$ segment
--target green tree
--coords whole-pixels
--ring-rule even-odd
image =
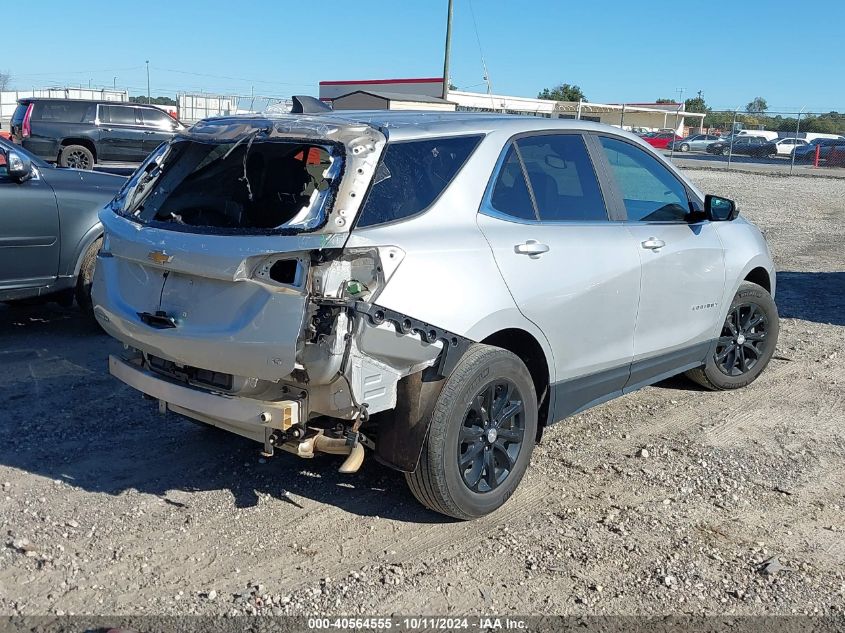
[[[11,82],[12,76],[8,71],[0,71],[0,91],[8,90]]]
[[[685,100],[685,111],[690,112],[702,113],[706,113],[710,111],[703,97],[698,96],[691,98]]]
[[[576,102],[582,100],[587,101],[586,97],[578,85],[571,85],[566,83],[562,83],[551,89],[545,88],[538,94],[537,98],[542,99],[558,101]]]
[[[712,128],[726,130],[730,130],[734,116],[734,112],[714,111],[708,111],[703,124],[707,128]]]
[[[657,104],[676,104],[675,100],[670,98],[659,98],[654,102]]]
[[[146,96],[141,95],[139,96],[130,96],[129,101],[133,103],[146,104],[148,103],[156,105],[176,106],[178,105],[177,101],[169,97],[164,96],[154,97],[148,100]]]
[[[762,97],[758,96],[748,103],[746,107],[746,112],[750,114],[758,114],[763,115],[768,110],[768,106],[766,100]]]

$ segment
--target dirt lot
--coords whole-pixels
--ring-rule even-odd
[[[306,462],[287,455],[264,461],[254,443],[156,413],[152,404],[106,375],[105,355],[118,345],[86,324],[75,310],[50,307],[0,310],[0,521],[4,543],[0,551],[0,614],[256,613],[553,613],[842,613],[845,593],[845,180],[791,178],[698,171],[690,173],[703,189],[731,196],[767,233],[779,266],[778,303],[783,318],[779,349],[767,372],[747,390],[721,394],[705,393],[680,377],[611,402],[551,428],[535,453],[527,478],[509,504],[491,517],[470,523],[451,522],[418,507],[398,475],[369,461],[357,476],[338,476],[334,457]],[[774,556],[779,558],[762,573],[760,564]]]

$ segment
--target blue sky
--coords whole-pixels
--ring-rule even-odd
[[[765,97],[771,110],[845,111],[845,83],[841,70],[845,57],[837,33],[845,23],[845,3],[841,0],[762,0],[686,2],[600,0],[575,2],[556,0],[455,0],[451,78],[461,88],[484,91],[483,72],[473,16],[495,93],[530,96],[559,82],[579,84],[590,100],[600,102],[648,102],[660,97],[675,98],[682,87],[685,99],[700,90],[710,106],[726,109],[744,105],[757,95]],[[145,60],[150,60],[152,95],[170,95],[183,90],[278,96],[317,94],[319,80],[440,76],[447,0],[376,0],[289,2],[285,0],[144,2],[92,1],[72,4],[58,0],[27,2],[23,22],[4,30],[4,56],[0,68],[13,74],[13,86],[24,88],[61,84],[128,87],[132,95],[146,93]],[[37,46],[30,38],[37,31]]]

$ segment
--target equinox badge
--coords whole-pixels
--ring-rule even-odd
[[[173,255],[168,255],[163,251],[152,251],[147,254],[148,259],[155,263],[160,265],[170,263],[173,259]]]

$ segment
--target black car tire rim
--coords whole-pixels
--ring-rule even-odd
[[[457,455],[459,472],[468,489],[477,493],[491,492],[504,483],[514,469],[523,443],[525,428],[524,401],[519,389],[507,379],[498,379],[485,384],[470,401],[459,432]]]
[[[766,315],[759,305],[751,303],[734,306],[728,315],[717,343],[715,354],[715,361],[717,366],[724,374],[734,377],[743,375],[754,369],[764,355],[767,347],[768,321]]]
[[[66,160],[67,166],[71,168],[82,169],[86,169],[91,165],[87,154],[79,149],[68,153]]]

